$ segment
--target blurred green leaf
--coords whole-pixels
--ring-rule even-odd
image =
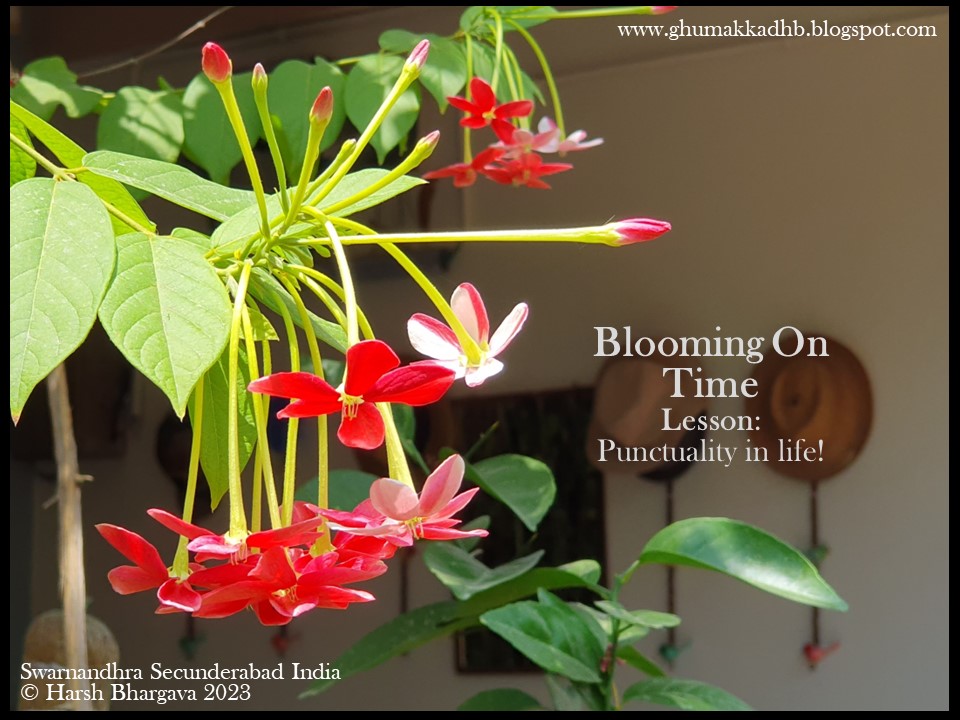
[[[101,116],[97,131],[97,147],[102,150],[109,150],[173,163],[178,159],[184,139],[183,118],[183,108],[179,93],[172,91],[154,91],[139,87],[123,87],[118,92]]]
[[[407,54],[411,52],[421,39],[421,36],[405,30],[397,29],[392,29],[384,32],[379,36],[378,43],[381,49],[388,52]]]
[[[424,554],[424,562],[432,574],[460,600],[466,600],[480,592],[494,586],[513,579],[527,572],[537,565],[545,552],[540,550],[527,556],[519,558],[495,568],[490,568],[462,549],[450,543],[444,542],[433,542],[428,544]]]
[[[378,53],[362,57],[351,69],[346,81],[346,113],[352,124],[361,132],[365,129],[389,93],[403,68],[404,60],[398,57]],[[419,113],[420,101],[417,87],[414,85],[403,93],[389,112],[371,141],[380,163],[384,161],[385,155],[404,141],[414,126]]]
[[[207,172],[212,180],[223,185],[228,185],[230,172],[242,159],[242,153],[219,94],[211,82],[202,74],[197,76],[188,84],[183,97],[184,155]],[[249,141],[254,146],[261,135],[261,126],[250,82],[251,72],[234,76],[234,90]]]
[[[62,105],[70,118],[78,118],[93,112],[102,100],[104,94],[95,88],[77,85],[77,76],[67,68],[65,61],[60,57],[48,57],[31,62],[24,67],[19,81],[10,91],[10,98],[44,120],[48,120],[54,113],[57,107]]]
[[[727,518],[690,518],[667,526],[648,541],[639,558],[642,564],[681,565],[717,571],[765,591],[796,602],[832,610],[845,611],[849,607],[824,580],[810,561],[802,553],[759,528]]]
[[[316,97],[323,87],[329,86],[333,92],[335,101],[332,116],[321,143],[321,150],[329,147],[337,140],[344,123],[344,76],[337,66],[317,57],[312,64],[297,60],[288,60],[277,66],[269,75],[268,98],[271,114],[275,121],[278,140],[288,178],[292,183],[298,179],[305,153],[309,126],[309,112]]]
[[[429,34],[427,38],[431,44],[427,61],[421,72],[420,81],[435,99],[442,113],[448,105],[447,97],[459,94],[466,84],[467,78],[467,69],[465,52],[461,44],[437,35]]]
[[[329,472],[329,504],[332,509],[348,511],[353,511],[360,503],[369,498],[370,486],[377,479],[375,475],[354,469],[336,469]],[[296,491],[296,499],[316,504],[318,497],[318,478],[314,477],[298,487]]]
[[[627,645],[619,645],[617,651],[617,657],[623,660],[636,669],[637,669],[651,677],[665,677],[665,673],[658,665],[634,648]]]
[[[552,471],[542,462],[533,458],[515,454],[505,454],[477,462],[467,466],[467,477],[490,495],[510,508],[531,532],[535,531],[554,501],[556,493],[556,486]]]
[[[461,704],[457,709],[461,711],[520,711],[539,710],[543,709],[537,699],[518,689],[504,688],[483,691],[473,696]]]
[[[667,678],[652,678],[631,685],[623,692],[623,703],[643,702],[690,711],[748,711],[753,709],[737,697],[717,687],[696,681]]]
[[[648,610],[629,611],[624,606],[617,602],[603,600],[595,601],[595,606],[610,616],[630,625],[634,625],[654,629],[661,629],[675,627],[680,624],[681,619],[674,614]]]

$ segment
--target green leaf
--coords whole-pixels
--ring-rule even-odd
[[[537,26],[547,22],[552,18],[548,16],[556,15],[557,11],[554,7],[548,6],[495,6],[495,9],[503,16],[504,20],[508,19],[512,20],[524,28],[529,28]],[[505,23],[504,28],[505,32],[515,31],[514,27],[508,23]],[[528,14],[542,17],[530,18],[523,17]]]
[[[461,711],[520,711],[539,710],[543,709],[538,700],[530,695],[518,689],[504,688],[483,691],[473,696],[461,704],[457,709]]]
[[[110,150],[174,163],[178,157],[184,140],[183,109],[179,93],[172,91],[154,91],[139,87],[125,87],[120,89],[101,116],[97,132],[97,147],[102,150]]]
[[[290,314],[293,321],[297,326],[302,327],[302,323],[299,312],[293,299],[279,281],[262,268],[254,268],[251,279],[251,293],[257,300],[268,308],[279,314],[281,305],[285,306]],[[346,352],[346,334],[342,327],[337,324],[321,318],[308,311],[312,328],[317,338],[328,345],[341,352]]]
[[[209,251],[212,247],[212,241],[210,237],[202,233],[190,228],[177,227],[171,231],[170,236],[189,242],[205,252]]]
[[[333,213],[339,217],[345,217],[378,205],[394,197],[425,183],[423,179],[404,175],[361,199]],[[377,168],[362,170],[346,175],[322,202],[324,210],[333,205],[354,196],[370,187],[387,175],[389,171]]]
[[[230,416],[228,411],[229,381],[229,351],[224,351],[220,358],[204,375],[200,459],[202,470],[211,491],[211,510],[215,509],[228,489],[229,472],[228,461],[228,441]],[[241,346],[239,350],[238,377],[234,390],[238,398],[238,431],[240,458],[240,470],[244,469],[250,458],[257,439],[257,431],[250,394],[245,390],[250,381],[246,350]],[[196,393],[194,391],[189,404],[189,410],[192,424],[195,416]]]
[[[449,543],[433,542],[428,544],[424,554],[424,562],[429,570],[460,600],[466,600],[479,592],[499,584],[513,579],[531,570],[542,558],[544,551],[540,550],[527,556],[519,558],[495,568],[490,568],[462,549]]]
[[[495,50],[490,46],[481,42],[477,42],[472,45],[474,65],[474,75],[481,77],[489,81],[492,77],[495,66]],[[544,98],[540,89],[526,72],[521,71],[521,86],[520,91],[522,98],[536,101],[544,105]],[[502,101],[506,99],[511,99],[509,95],[509,86],[504,80],[498,89],[498,99]],[[503,64],[500,71],[503,72]]]
[[[651,677],[665,677],[665,673],[658,665],[634,648],[628,645],[619,645],[617,651],[617,657],[623,660],[633,667]]]
[[[345,117],[343,98],[344,86],[344,77],[339,68],[319,57],[311,64],[298,60],[289,60],[282,63],[269,74],[268,99],[271,114],[274,119],[278,140],[286,171],[291,182],[295,182],[299,176],[305,152],[309,127],[309,112],[316,97],[323,87],[329,86],[334,93],[335,102],[332,116],[321,143],[321,150],[328,148],[338,139]]]
[[[224,286],[213,268],[196,247],[175,238],[147,236],[139,232],[117,237],[118,253],[115,277],[100,308],[100,320],[111,339],[131,363],[167,395],[178,415],[182,417],[188,400],[197,381],[220,357],[228,338],[231,318],[231,303]]]
[[[579,603],[571,603],[571,606],[581,614],[592,619],[599,629],[598,635],[601,639],[610,637],[613,632],[613,620],[610,616],[594,607]],[[648,628],[633,624],[626,624],[620,623],[618,631],[619,642],[626,645],[634,643],[650,634]]]
[[[377,479],[375,475],[358,470],[348,469],[334,469],[329,474],[329,505],[332,509],[348,511],[352,511],[363,501],[369,498],[369,490],[372,483]],[[318,478],[314,477],[298,487],[295,494],[297,500],[316,503],[318,498]]]
[[[10,146],[10,185],[12,186],[18,182],[34,177],[36,170],[36,161],[26,152],[14,144],[11,139]],[[33,145],[25,126],[11,114],[10,123],[10,133],[32,148]]]
[[[661,629],[679,626],[681,619],[677,616],[670,613],[646,610],[630,611],[618,602],[600,600],[593,603],[600,609],[610,616],[628,624],[654,629]]]
[[[33,388],[82,343],[91,329],[111,276],[115,258],[114,238],[108,215],[92,190],[78,183],[56,181],[46,178],[32,178],[17,184],[10,189],[10,397],[11,415],[16,423]]]
[[[375,667],[396,656],[405,654],[435,639],[448,636],[460,630],[478,626],[483,613],[534,594],[541,588],[556,589],[579,587],[597,588],[577,573],[591,570],[596,564],[593,560],[554,568],[536,568],[515,579],[479,593],[466,601],[450,601],[432,604],[401,615],[370,632],[353,645],[331,664],[340,670],[341,679]],[[334,680],[318,680],[300,696],[305,697],[322,692],[338,681]]]
[[[404,60],[395,56],[374,54],[362,57],[351,70],[346,80],[346,113],[351,122],[360,132],[364,130],[390,92],[403,67]],[[370,142],[382,164],[386,154],[403,142],[414,126],[419,113],[420,101],[416,86],[412,86],[401,95]]]
[[[556,673],[580,682],[597,683],[601,681],[599,670],[603,649],[583,619],[572,609],[545,605],[539,602],[521,601],[484,613],[481,617],[481,623],[508,642],[516,649],[546,671]]]
[[[459,27],[464,33],[473,34],[477,32],[482,26],[485,21],[485,13],[487,8],[484,6],[470,6],[462,14],[459,21]]]
[[[91,87],[77,85],[76,75],[69,70],[62,57],[47,57],[30,63],[24,67],[19,82],[10,90],[10,98],[43,119],[50,119],[58,106],[62,105],[70,118],[81,117],[93,111],[99,104],[104,95],[101,91]]]
[[[639,558],[640,563],[648,564],[652,563],[687,566],[717,571],[778,596],[812,606],[846,612],[848,606],[822,578],[816,568],[802,553],[775,537],[751,525],[725,518],[692,518],[672,524],[660,531],[647,543]]]
[[[565,711],[604,710],[604,698],[601,690],[597,685],[574,682],[559,675],[549,673],[544,677],[555,711]]]
[[[77,168],[81,166],[86,152],[81,146],[39,117],[11,101],[10,106],[10,113],[23,123],[36,139],[49,149],[65,168]],[[76,175],[79,181],[94,190],[98,197],[114,206],[131,219],[152,232],[157,228],[147,217],[136,201],[124,187],[117,181],[88,172],[83,172]],[[132,228],[116,218],[110,218],[117,235],[130,232]]]
[[[405,30],[397,29],[392,29],[384,32],[379,36],[378,43],[381,49],[387,52],[406,54],[410,53],[423,37],[419,35]]]
[[[223,186],[200,177],[183,167],[170,163],[109,151],[97,151],[83,157],[83,165],[95,174],[110,178],[145,191],[188,209],[216,220],[223,221],[255,203],[253,192]]]
[[[552,472],[544,463],[529,457],[513,454],[506,454],[483,460],[468,466],[467,477],[481,487],[486,492],[510,508],[531,532],[535,531],[555,499],[556,487]]]
[[[251,323],[252,335],[252,339],[257,342],[264,341],[279,341],[279,336],[272,324],[256,305],[248,303],[248,311]],[[245,332],[241,328],[241,337],[245,337]]]
[[[187,158],[204,169],[215,182],[228,186],[230,172],[242,159],[242,153],[219,94],[213,85],[203,74],[195,77],[186,88],[183,98],[183,120],[184,138],[183,151]],[[259,117],[251,85],[251,72],[234,76],[234,91],[250,144],[255,145],[261,134]]]
[[[717,687],[697,681],[668,678],[653,678],[633,684],[623,692],[623,704],[638,701],[691,711],[748,711],[753,709],[737,697]]]
[[[431,44],[428,59],[421,72],[420,81],[436,100],[441,112],[448,106],[447,97],[459,94],[467,82],[467,69],[465,53],[461,44],[437,35],[429,34],[427,38]]]

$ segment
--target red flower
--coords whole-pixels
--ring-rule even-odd
[[[133,532],[114,525],[104,523],[95,526],[106,541],[135,565],[116,567],[108,573],[108,579],[115,592],[125,595],[158,588],[157,595],[161,605],[157,612],[194,611],[200,607],[201,597],[186,579],[171,577],[156,548],[141,536]]]
[[[490,85],[484,80],[475,76],[470,82],[470,93],[472,101],[458,96],[447,97],[450,104],[469,114],[460,121],[461,126],[476,129],[482,128],[490,124],[495,120],[505,120],[509,118],[524,117],[529,116],[533,109],[533,101],[526,100],[512,101],[498,105],[496,97]]]
[[[468,187],[473,185],[479,175],[486,173],[493,163],[499,160],[503,156],[504,151],[494,147],[490,147],[481,152],[469,163],[458,163],[426,173],[423,177],[428,180],[452,177],[454,186],[458,188]]]
[[[570,170],[573,166],[567,163],[544,163],[540,155],[536,153],[527,153],[506,163],[501,167],[488,169],[486,175],[496,182],[507,185],[522,186],[541,189],[550,189],[549,185],[539,178],[543,176],[551,175]]]
[[[670,231],[672,227],[670,222],[647,218],[632,218],[612,224],[619,237],[618,244],[623,245],[653,240]]]
[[[494,121],[493,128],[500,141],[496,147],[503,148],[507,157],[512,159],[531,152],[554,152],[559,142],[559,128],[545,117],[538,125],[538,133],[534,135],[531,131],[519,129],[507,121]]]
[[[417,407],[438,401],[454,382],[455,372],[433,364],[425,364],[402,367],[396,354],[383,341],[369,340],[352,345],[346,352],[345,382],[337,389],[311,373],[295,372],[277,373],[254,381],[248,386],[250,391],[289,399],[293,401],[278,413],[279,418],[303,418],[342,412],[338,436],[345,446],[363,449],[376,449],[384,441],[384,424],[376,403],[401,403]]]

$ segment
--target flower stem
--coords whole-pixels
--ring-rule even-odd
[[[271,527],[276,528],[283,526],[277,502],[275,483],[267,435],[267,408],[257,395],[250,398],[253,404],[255,426],[257,431],[257,448],[263,474],[267,493],[268,507],[271,520]],[[249,373],[251,381],[260,377],[257,359],[256,347],[248,308],[244,305],[242,313],[243,330]],[[254,527],[259,526],[260,520],[259,500],[255,489],[253,519]],[[267,371],[269,349],[264,359],[265,373]]]
[[[182,517],[184,522],[191,523],[193,514],[197,482],[199,470],[204,404],[204,385],[205,375],[201,375],[194,389],[194,400],[190,416],[192,428],[192,439]],[[180,536],[172,567],[173,575],[184,580],[190,575],[188,546],[189,540],[186,536]]]
[[[230,123],[239,145],[244,162],[255,194],[260,213],[261,230],[265,243],[270,241],[270,223],[267,212],[265,195],[261,178],[234,92],[232,78],[227,82],[213,84],[220,94]]]
[[[391,242],[381,242],[377,244],[390,254],[421,288],[427,296],[434,304],[457,337],[463,350],[471,364],[479,364],[481,360],[481,350],[477,343],[470,335],[447,301],[439,292],[426,275],[398,248]],[[365,239],[372,236],[358,236]]]
[[[441,233],[407,233],[354,235],[342,237],[341,242],[344,246],[355,245],[377,245],[411,243],[513,242],[564,242],[594,244],[616,245],[619,237],[611,225],[574,228],[486,231],[447,232]],[[298,240],[295,244],[330,246],[332,241],[324,238]]]
[[[253,263],[248,262],[243,264],[235,300],[230,332],[228,352],[228,386],[231,390],[228,394],[228,488],[230,507],[230,517],[229,536],[236,541],[241,541],[248,534],[243,502],[239,455],[238,398],[236,390],[238,382],[239,341],[246,295]]]
[[[473,65],[473,59],[472,38],[468,32],[464,37],[467,77],[466,85],[469,89],[470,83],[474,76]],[[473,158],[472,149],[472,138],[470,128],[464,127],[463,132],[464,160],[464,164],[470,164]]]
[[[286,216],[281,227],[280,235],[293,223],[306,195],[312,174],[320,152],[320,146],[328,121],[318,122],[310,119],[307,145],[299,179],[295,192]]]
[[[348,347],[354,345],[359,342],[359,330],[357,316],[357,302],[351,273],[344,249],[334,225],[328,221],[324,225],[332,244],[333,250],[341,276],[341,284],[345,293],[344,301],[347,319],[347,341]]]
[[[281,207],[285,214],[289,208],[289,198],[287,193],[286,174],[284,164],[269,111],[268,99],[266,86],[260,87],[254,83],[254,92],[255,102],[263,131],[275,170],[277,178]]]
[[[561,137],[566,137],[565,128],[561,104],[555,80],[545,55],[539,45],[529,32],[520,24],[508,18],[509,24],[521,35],[528,44],[540,63],[551,97],[554,108],[556,123],[560,131]]]
[[[346,320],[343,313],[324,288],[328,288],[343,302],[345,298],[345,293],[342,287],[328,276],[312,268],[291,264],[286,267],[298,274],[298,280],[309,288],[331,312],[342,327],[346,328]],[[376,339],[371,326],[363,311],[358,305],[357,309],[358,321],[361,336],[365,339]]]
[[[389,477],[403,483],[416,490],[405,454],[394,419],[390,403],[377,403],[376,406],[380,413],[384,423],[385,431],[385,444],[388,462]]]
[[[501,68],[504,49],[503,34],[504,36],[503,19],[500,13],[495,10],[491,10],[494,19],[495,35],[495,58],[493,72],[493,76],[491,79],[491,89],[496,93]]]

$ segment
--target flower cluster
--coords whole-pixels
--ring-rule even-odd
[[[354,603],[375,600],[371,593],[348,586],[383,575],[397,547],[411,545],[415,539],[448,540],[486,536],[486,530],[459,530],[454,515],[465,507],[478,489],[457,494],[464,475],[464,461],[456,454],[445,461],[428,477],[419,496],[407,485],[385,477],[372,484],[370,496],[352,512],[337,512],[303,502],[295,503],[291,525],[238,537],[217,534],[156,508],[147,512],[151,517],[186,540],[194,559],[183,572],[166,567],[156,547],[138,534],[114,525],[100,524],[96,528],[111,545],[134,564],[112,569],[107,577],[116,593],[128,594],[157,589],[158,613],[185,612],[199,618],[224,618],[250,608],[263,625],[285,625],[293,618],[317,608],[344,609]]]
[[[602,144],[602,139],[586,140],[586,133],[581,129],[564,136],[562,129],[551,118],[545,117],[540,120],[536,135],[528,129],[515,125],[515,120],[526,124],[533,110],[533,102],[528,100],[515,100],[500,104],[491,85],[479,76],[470,81],[470,99],[458,96],[448,97],[450,104],[465,113],[459,124],[473,132],[490,126],[497,139],[495,142],[472,158],[425,174],[426,179],[452,178],[456,187],[469,187],[482,175],[500,184],[545,189],[551,187],[541,178],[569,170],[574,166],[568,163],[543,161],[543,154],[557,154],[562,157],[571,152],[583,150]]]

